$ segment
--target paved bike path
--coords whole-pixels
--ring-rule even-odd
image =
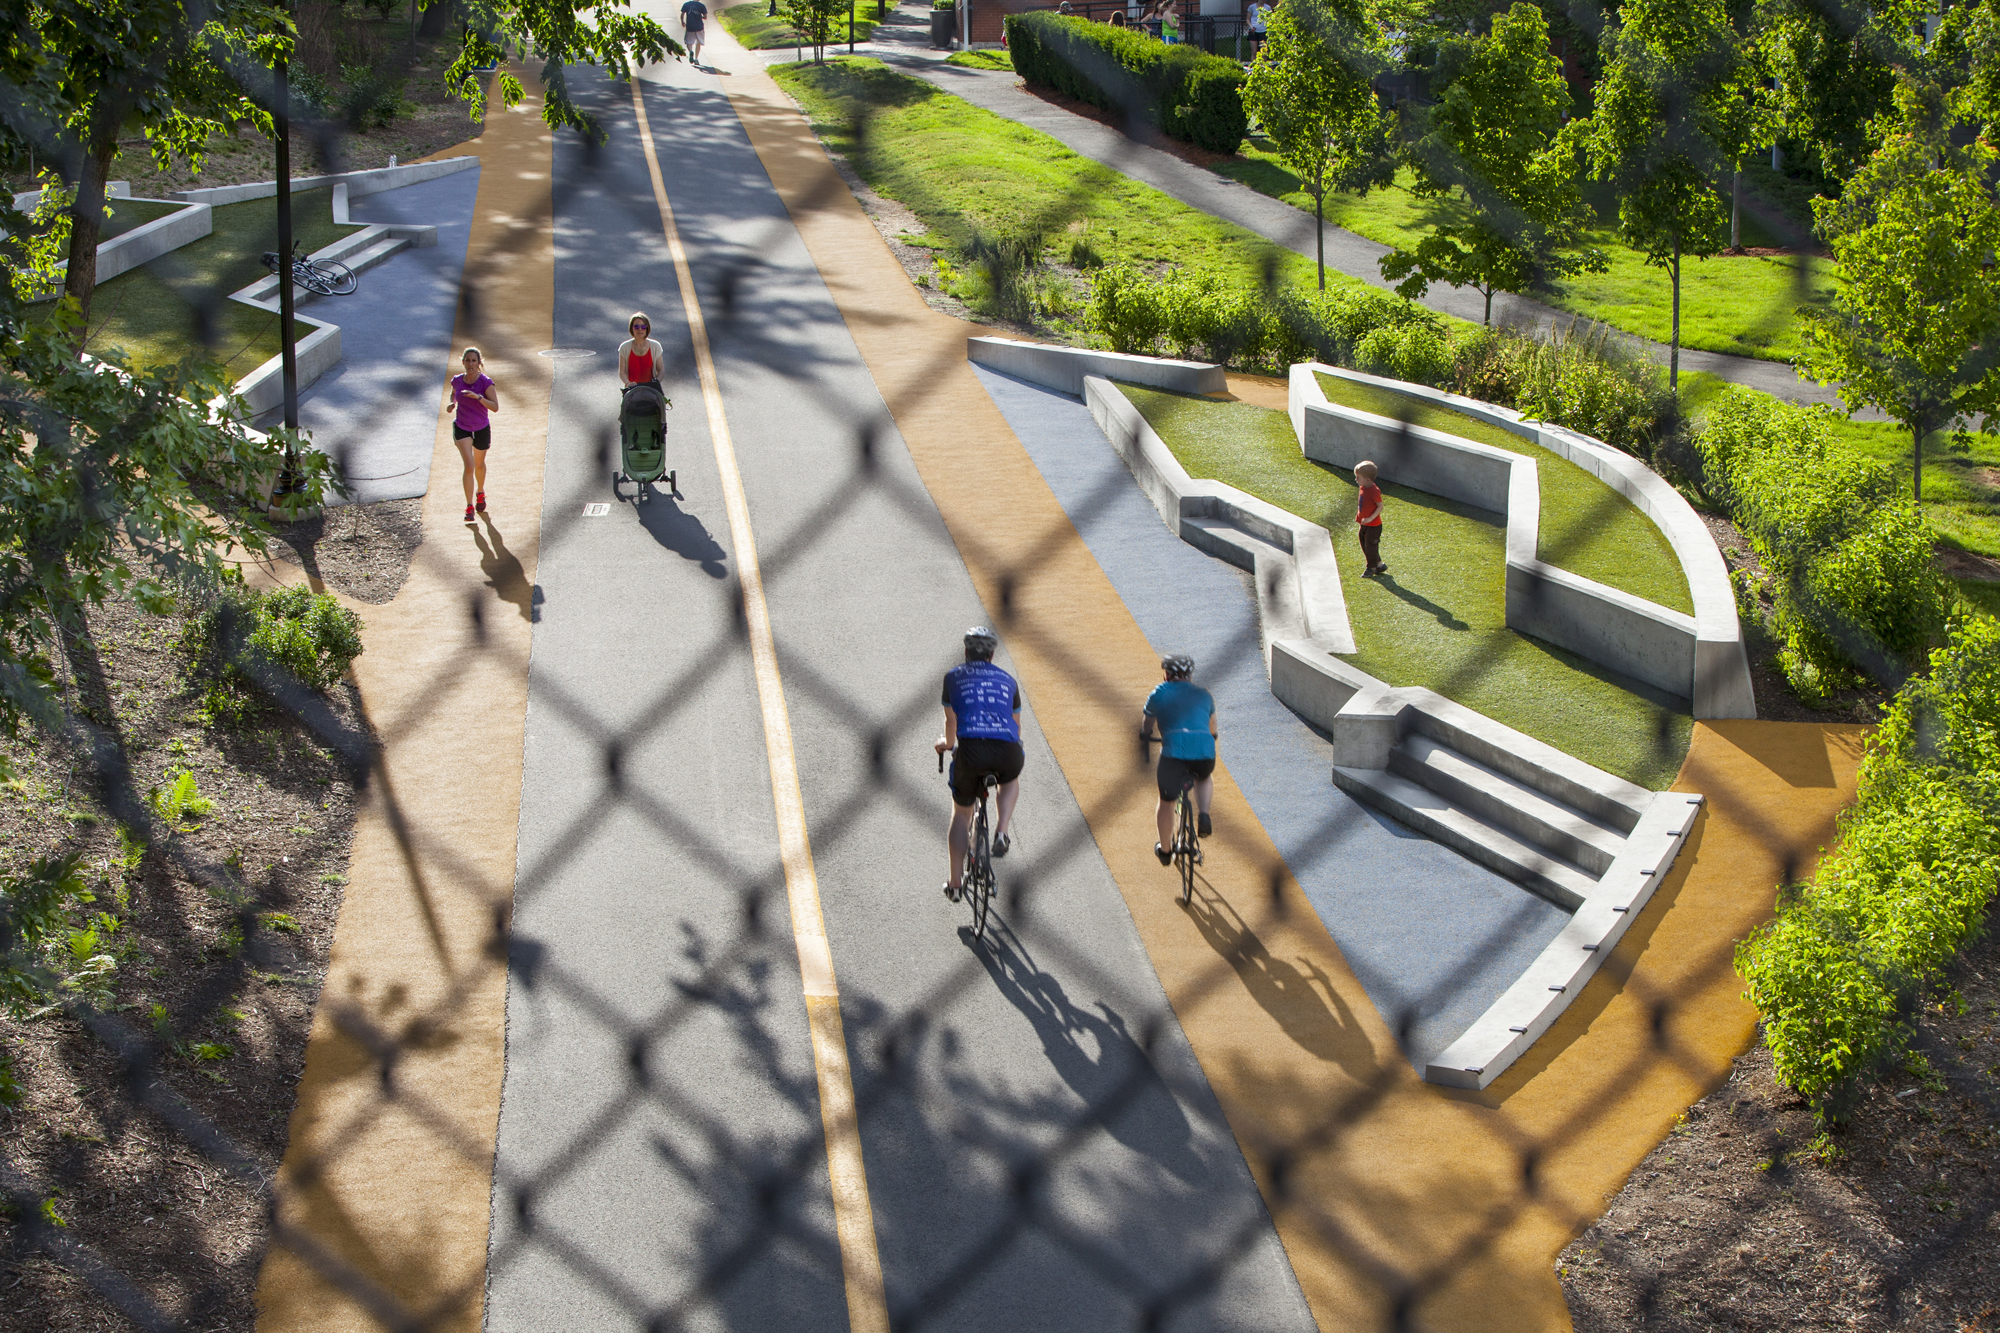
[[[938,677],[984,608],[843,324],[715,77],[672,66],[647,74],[647,113],[709,325],[725,407],[756,530],[861,1112],[859,1128],[890,1312],[925,1312],[940,1328],[1094,1330],[1131,1324],[1139,1306],[1214,1263],[1222,1274],[1167,1321],[1176,1329],[1307,1329],[1312,1322],[1243,1158],[1170,1011],[1125,906],[1027,703],[1028,772],[993,945],[977,950],[960,937],[965,912],[939,895],[947,799],[934,767]],[[624,87],[572,71],[611,136],[597,151],[561,137],[556,154],[556,346],[598,353],[556,361],[527,728],[507,1054],[496,1169],[488,1326],[499,1331],[640,1328],[658,1311],[688,1312],[694,1328],[846,1327],[797,955],[789,933],[755,686],[735,615],[737,569],[682,311]],[[618,504],[608,482],[616,393],[611,353],[633,308],[646,310],[667,353],[679,497]]]

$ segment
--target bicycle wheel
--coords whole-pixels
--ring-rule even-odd
[[[982,939],[993,886],[986,802],[983,795],[978,808],[971,845],[968,849],[964,878],[965,896],[972,913],[974,937]]]
[[[306,288],[315,294],[324,296],[333,294],[332,284],[307,262],[299,261],[293,265],[293,279],[295,284]]]
[[[330,294],[339,295],[351,294],[357,289],[358,279],[351,269],[340,262],[314,259],[306,262],[330,285]]]
[[[1191,902],[1196,866],[1199,859],[1199,839],[1192,804],[1187,790],[1183,789],[1177,804],[1177,824],[1174,853],[1181,880],[1181,901],[1184,905]]]

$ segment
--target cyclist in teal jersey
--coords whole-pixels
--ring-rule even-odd
[[[1158,736],[1163,743],[1156,773],[1158,795],[1156,855],[1162,865],[1171,865],[1176,801],[1183,786],[1191,783],[1198,816],[1198,834],[1206,838],[1212,831],[1210,808],[1219,732],[1213,699],[1209,692],[1189,682],[1195,663],[1190,656],[1175,654],[1162,659],[1163,682],[1151,691],[1142,709],[1141,734],[1146,737]]]
[[[959,900],[972,816],[987,774],[998,780],[992,857],[1004,857],[1011,846],[1009,828],[1018,796],[1024,753],[1020,737],[1021,696],[1015,678],[992,662],[998,638],[990,628],[975,625],[963,637],[965,661],[945,675],[941,697],[945,728],[933,747],[938,753],[955,752],[949,776],[954,808],[948,830],[948,878],[943,890],[948,900]]]

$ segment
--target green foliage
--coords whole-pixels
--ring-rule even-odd
[[[228,585],[192,617],[183,633],[180,646],[193,662],[197,679],[206,682],[202,706],[215,720],[234,721],[242,715],[255,689],[268,693],[293,683],[318,691],[330,690],[343,678],[362,649],[359,618],[328,594],[314,594],[308,586],[294,585],[268,592]]]
[[[495,65],[526,64],[539,55],[543,100],[542,119],[551,128],[571,127],[600,143],[607,137],[594,118],[571,98],[564,67],[571,64],[602,65],[613,80],[630,80],[635,67],[662,62],[670,55],[685,59],[687,50],[649,15],[631,13],[629,0],[456,0],[454,17],[463,20],[463,40],[456,60],[444,73],[445,84],[467,104],[473,120],[484,119],[487,70]],[[503,69],[497,80],[502,106],[512,108],[524,100],[525,90],[519,78]]]
[[[1896,502],[1894,476],[1887,466],[1835,447],[1829,410],[1795,408],[1746,390],[1730,389],[1710,404],[1693,443],[1705,492],[1730,512],[1768,570],[1778,633],[1786,645],[1788,674],[1806,695],[1821,695],[1860,669],[1879,680],[1895,682],[1941,638],[1956,592],[1932,561],[1931,539],[1918,514]]]
[[[193,832],[214,809],[215,801],[200,794],[198,783],[192,771],[181,769],[166,774],[166,787],[154,786],[149,789],[145,801],[148,807],[167,827],[170,833]]]
[[[0,876],[0,1008],[19,1020],[46,1009],[61,982],[49,965],[50,949],[68,946],[68,911],[72,904],[94,901],[80,870],[80,855],[73,853],[60,857],[45,857],[32,862],[24,873]],[[0,1106],[13,1106],[20,1100],[12,1053],[0,1044]]]
[[[1382,67],[1378,35],[1355,0],[1288,0],[1269,17],[1267,39],[1252,65],[1242,92],[1243,101],[1314,200],[1320,289],[1325,289],[1323,207],[1328,191],[1361,193],[1394,180],[1388,123],[1373,91],[1372,80]]]
[[[834,38],[836,28],[844,25],[847,9],[847,0],[784,0],[781,11],[785,20],[802,43],[813,48],[815,62],[823,62],[825,48]]]
[[[219,578],[230,547],[264,551],[264,524],[222,500],[251,491],[276,468],[287,438],[283,430],[261,440],[247,430],[240,400],[220,400],[221,384],[211,372],[192,368],[114,373],[102,363],[78,361],[72,345],[79,318],[67,301],[42,317],[0,292],[0,587],[0,729],[11,730],[26,718],[51,726],[57,715],[46,661],[59,633],[80,633],[84,609],[121,594],[156,612],[171,605],[173,586]],[[322,455],[300,448],[310,497],[322,496],[331,466]]]
[[[1744,114],[1743,104],[1755,95],[1757,70],[1746,58],[1722,0],[1627,0],[1605,38],[1611,56],[1597,89],[1593,114],[1565,131],[1588,157],[1594,178],[1609,182],[1617,195],[1620,233],[1654,265],[1667,269],[1673,284],[1670,384],[1678,385],[1680,272],[1684,255],[1708,256],[1723,246],[1726,219],[1714,184],[1741,159],[1753,119]]]
[[[1922,502],[1922,449],[1935,433],[1980,418],[1982,430],[1993,431],[1990,414],[2000,410],[2000,274],[1992,266],[2000,222],[1989,180],[2000,155],[1982,138],[1960,148],[1951,139],[1956,120],[1937,102],[1935,93],[1905,82],[1897,93],[1901,122],[1836,200],[1817,201],[1817,223],[1837,262],[1832,307],[1805,312],[1802,372],[1838,384],[1842,400],[1851,410],[1874,405],[1897,419],[1911,432],[1914,496]]]
[[[1446,84],[1436,105],[1417,113],[1420,132],[1405,152],[1417,174],[1415,194],[1431,197],[1460,193],[1470,207],[1467,217],[1440,224],[1413,249],[1399,249],[1382,260],[1381,269],[1402,294],[1416,300],[1435,282],[1472,287],[1484,294],[1487,325],[1495,291],[1520,292],[1578,271],[1603,271],[1609,266],[1600,252],[1578,249],[1585,220],[1573,151],[1556,138],[1571,105],[1560,62],[1550,49],[1548,26],[1539,8],[1519,0],[1510,10],[1494,17],[1490,37],[1452,41],[1443,48],[1435,79]]]
[[[1164,43],[1138,31],[1045,12],[1010,15],[1004,21],[1013,66],[1029,85],[1048,88],[1109,111],[1143,119],[1166,135],[1217,152],[1234,153],[1246,129],[1242,69],[1234,60],[1205,54],[1189,45]]]
[[[1873,150],[1879,140],[1879,121],[1892,110],[1897,68],[1915,68],[1923,63],[1919,33],[1925,18],[1939,10],[1927,0],[1761,0],[1760,28],[1785,138],[1807,149],[1832,182],[1844,181]],[[1947,24],[1964,7],[1946,6]]]
[[[36,182],[41,192],[23,230],[6,238],[5,244],[13,252],[6,256],[7,275],[15,294],[25,301],[46,297],[61,287],[60,266],[67,254],[75,192],[64,184],[54,169],[43,169]]]
[[[1898,694],[1863,758],[1855,806],[1842,821],[1842,842],[1822,863],[1812,882],[1784,896],[1776,919],[1739,944],[1735,961],[1759,1010],[1779,1078],[1824,1107],[1846,1083],[1893,1052],[1899,1019],[1919,993],[1938,984],[1955,955],[1981,929],[2000,867],[2000,623],[1973,617],[1955,625],[1949,645],[1932,654],[1930,678],[1910,681]]]

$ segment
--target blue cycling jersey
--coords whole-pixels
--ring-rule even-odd
[[[1017,713],[1021,705],[1017,683],[1009,673],[988,661],[967,661],[945,674],[941,702],[956,714],[958,737],[1021,741]]]
[[[1216,757],[1215,739],[1207,730],[1215,706],[1209,692],[1186,681],[1164,681],[1153,689],[1144,706],[1144,714],[1156,720],[1163,739],[1161,756],[1182,760],[1210,760]]]

